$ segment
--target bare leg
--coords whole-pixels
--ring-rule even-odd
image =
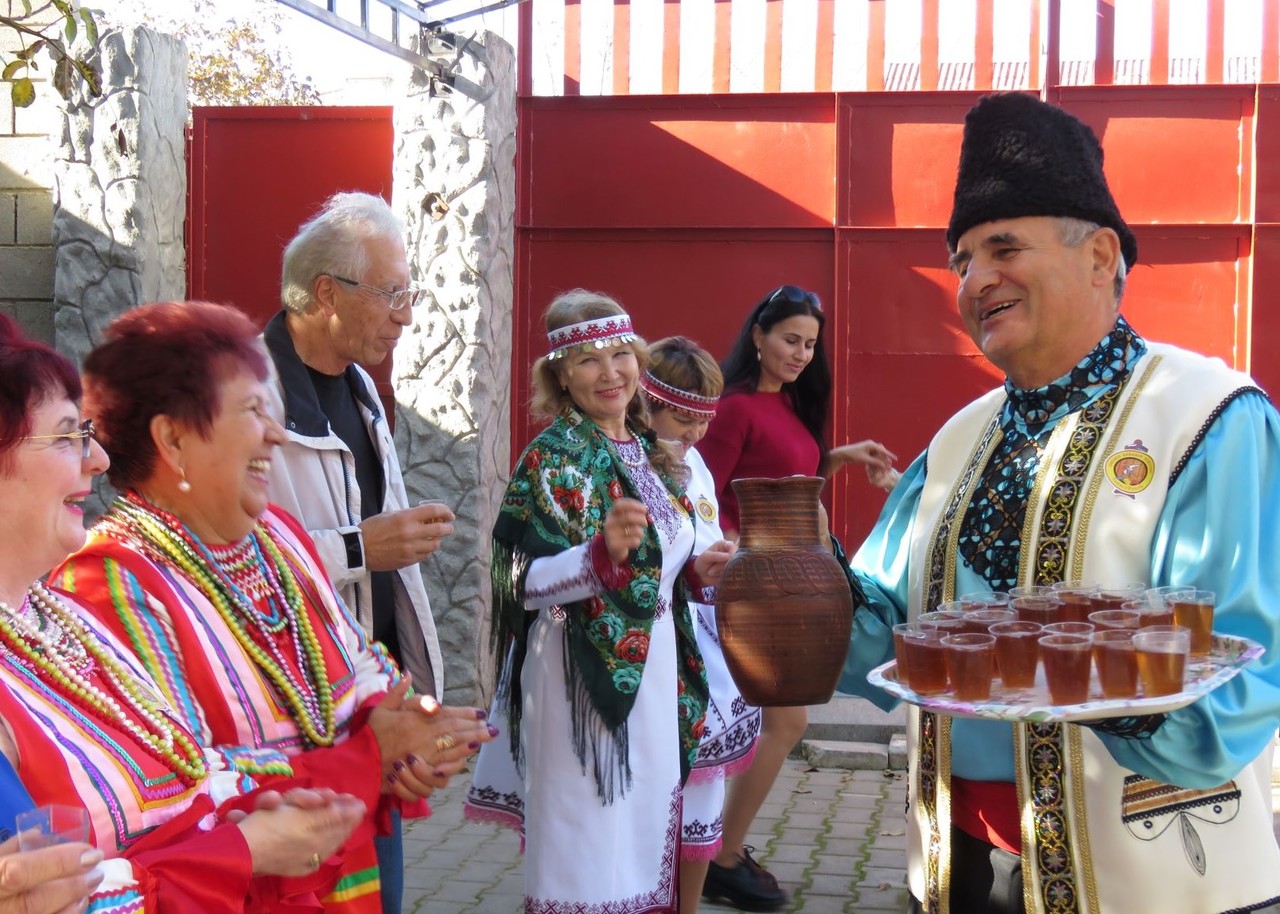
[[[697,914],[709,861],[704,859],[692,860],[683,858],[680,862],[679,885],[679,914]]]
[[[803,706],[764,708],[761,731],[754,758],[748,770],[732,778],[728,786],[723,821],[723,846],[714,861],[721,866],[734,867],[739,862],[748,832],[790,751],[802,737],[807,726],[807,708]]]

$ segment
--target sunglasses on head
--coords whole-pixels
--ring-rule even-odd
[[[819,311],[823,310],[822,305],[818,296],[814,293],[794,285],[785,284],[780,286],[770,294],[765,303],[766,306],[781,302],[785,302],[793,304],[806,304]]]

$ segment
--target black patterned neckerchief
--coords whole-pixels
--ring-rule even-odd
[[[1146,348],[1146,344],[1121,316],[1112,330],[1069,372],[1046,386],[1030,389],[1018,389],[1005,379],[1006,400],[999,419],[1003,437],[984,469],[973,499],[964,513],[959,538],[959,553],[966,564],[983,578],[994,591],[1005,591],[1019,583],[1021,536],[1031,490],[1049,437],[1060,419],[1082,409],[1122,383]]]

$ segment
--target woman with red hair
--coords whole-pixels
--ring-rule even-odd
[[[392,809],[402,805],[411,816],[427,812],[420,800],[444,784],[494,732],[476,708],[443,708],[431,699],[404,696],[406,685],[379,644],[368,642],[339,599],[307,534],[296,520],[267,503],[267,470],[284,432],[267,410],[267,362],[251,321],[233,309],[204,302],[147,304],[116,319],[85,362],[86,410],[93,415],[103,447],[111,457],[110,481],[122,492],[81,549],[54,574],[64,586],[83,596],[104,623],[129,644],[204,745],[222,748],[243,771],[282,774],[353,793],[377,812],[371,825],[385,832]],[[346,849],[341,880],[325,901],[326,911],[381,912],[378,872],[370,826]]]
[[[229,769],[225,756],[204,748],[122,642],[94,620],[74,595],[32,581],[85,540],[82,502],[108,461],[79,410],[80,381],[68,360],[40,342],[23,339],[8,316],[0,315],[0,496],[7,508],[0,517],[0,766],[16,769],[22,783],[3,782],[4,832],[13,824],[12,814],[33,803],[83,807],[88,812],[90,847],[78,846],[82,869],[14,894],[12,873],[0,880],[0,909],[43,914],[85,909],[106,911],[299,911],[318,906],[313,892],[333,884],[318,863],[338,849],[362,816],[363,806],[352,798],[310,791],[288,793],[288,804],[275,792],[241,797],[254,783]],[[223,804],[269,806],[231,824]],[[21,852],[23,859],[51,862],[57,849]],[[282,880],[255,878],[273,875],[305,878]]]

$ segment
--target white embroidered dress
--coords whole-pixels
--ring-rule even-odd
[[[538,615],[529,633],[528,650],[521,674],[523,704],[521,732],[525,776],[518,776],[507,739],[509,728],[497,700],[492,715],[502,735],[482,748],[467,801],[466,816],[520,828],[525,842],[525,914],[646,914],[675,910],[681,795],[677,708],[676,633],[671,611],[673,587],[694,550],[694,524],[651,467],[639,442],[613,442],[644,502],[658,536],[663,560],[660,592],[641,684],[627,722],[631,782],[619,788],[607,806],[600,798],[589,750],[585,772],[573,749],[571,708],[566,695],[562,606],[603,592],[584,544],[532,562],[525,583],[524,606]],[[607,735],[598,744],[610,745]]]
[[[713,859],[720,849],[722,842],[725,778],[744,771],[753,757],[761,723],[761,709],[746,704],[730,674],[719,642],[714,604],[705,602],[690,604],[700,652],[704,661],[710,694],[704,731],[700,741],[699,752],[684,791],[681,856],[686,859]],[[722,537],[715,483],[699,452],[691,448],[686,453],[685,462],[690,472],[686,493],[694,506],[698,554]]]

